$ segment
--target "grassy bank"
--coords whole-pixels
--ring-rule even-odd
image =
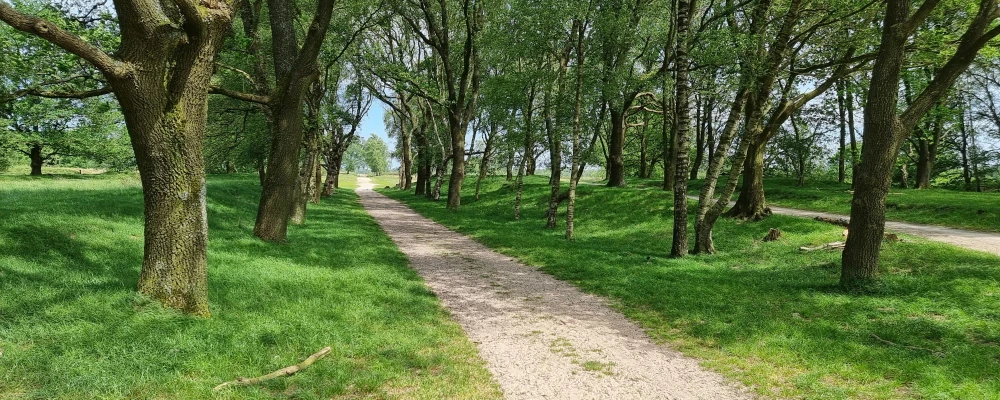
[[[583,185],[578,202],[577,241],[565,242],[562,229],[543,229],[548,190],[546,177],[528,177],[522,222],[512,221],[514,191],[500,178],[486,182],[480,202],[466,194],[460,212],[447,211],[443,204],[395,190],[381,191],[406,202],[417,211],[588,291],[610,298],[625,314],[642,324],[655,340],[670,343],[687,354],[703,360],[703,364],[747,385],[766,397],[825,399],[860,398],[937,398],[1000,399],[1000,377],[995,373],[1000,357],[1000,258],[916,239],[885,246],[881,286],[865,294],[844,293],[838,288],[839,252],[800,253],[797,247],[840,240],[842,228],[809,220],[775,216],[762,223],[719,222],[715,235],[719,254],[670,260],[670,195],[654,188],[636,185],[626,190]],[[766,244],[759,241],[772,226],[785,232],[782,240]],[[464,192],[471,195],[474,182],[470,181]]]
[[[215,398],[497,398],[499,394],[471,345],[385,234],[361,208],[356,195],[347,189],[309,209],[307,225],[290,228],[288,244],[269,244],[250,238],[259,192],[255,176],[218,176],[209,178],[209,259],[211,319],[191,318],[160,307],[134,294],[142,257],[142,195],[135,176],[78,176],[0,177],[0,398],[210,398],[213,385],[242,376],[257,376],[296,363],[325,346],[332,346],[332,353],[302,373],[249,388],[230,389]]]

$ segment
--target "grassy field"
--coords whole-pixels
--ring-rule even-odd
[[[887,219],[891,220],[943,226],[983,231],[1000,232],[1000,193],[980,193],[938,189],[917,190],[893,188],[887,198]],[[765,180],[765,195],[769,205],[828,212],[849,215],[852,196],[850,185],[831,182],[808,181],[804,187],[797,187],[795,179],[771,178]],[[692,188],[700,188],[701,180],[692,182]]]
[[[307,225],[290,228],[288,244],[269,244],[250,238],[259,193],[256,176],[216,176],[209,178],[209,259],[211,319],[193,318],[160,307],[134,294],[142,257],[142,196],[135,175],[91,176],[69,175],[34,178],[0,175],[0,398],[78,399],[87,398],[298,398],[499,398],[499,393],[473,346],[449,318],[391,241],[361,208],[356,195],[347,189],[309,210]],[[325,346],[333,346],[332,354],[293,377],[276,379],[256,387],[231,389],[214,396],[210,390],[216,384],[243,376],[257,376],[296,363]]]
[[[885,245],[881,285],[864,294],[846,293],[838,288],[839,252],[800,253],[797,247],[840,240],[842,228],[809,220],[775,216],[759,224],[721,220],[715,233],[719,254],[669,260],[671,214],[669,194],[650,187],[615,189],[583,185],[578,203],[577,241],[565,242],[562,229],[543,229],[548,190],[546,177],[528,177],[522,222],[512,221],[514,192],[501,178],[488,181],[479,202],[466,195],[460,212],[447,211],[443,204],[395,190],[381,191],[408,204],[414,209],[503,252],[589,291],[609,298],[622,311],[645,327],[654,340],[669,343],[707,366],[748,385],[765,397],[824,399],[862,398],[867,399],[919,398],[1000,399],[1000,376],[996,372],[1000,357],[1000,258],[916,239]],[[772,226],[784,232],[782,240],[764,244],[760,240]],[[472,193],[472,179],[464,193]]]

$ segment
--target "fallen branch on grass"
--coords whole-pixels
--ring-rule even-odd
[[[218,391],[230,386],[247,386],[252,385],[276,378],[286,376],[292,375],[311,366],[314,362],[322,358],[331,352],[331,347],[326,347],[318,352],[310,356],[305,360],[298,364],[283,368],[265,375],[253,378],[245,378],[241,377],[233,381],[223,383],[213,388],[213,391]]]
[[[944,354],[941,352],[926,348],[921,347],[904,345],[898,344],[882,338],[875,334],[870,335],[877,340],[885,344],[889,345],[903,348],[915,351],[925,351],[942,358]]]

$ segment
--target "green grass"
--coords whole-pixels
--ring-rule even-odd
[[[886,200],[887,210],[886,216],[888,220],[926,224],[983,231],[1000,232],[1000,193],[979,193],[940,189],[921,190],[892,188]],[[766,201],[771,205],[808,210],[821,211],[849,215],[852,196],[850,185],[831,182],[808,181],[804,187],[796,187],[796,179],[771,178],[764,181]],[[692,187],[700,187],[701,181],[694,181]]]
[[[503,252],[589,291],[609,298],[626,315],[639,322],[656,341],[669,343],[707,366],[749,386],[764,397],[824,399],[862,398],[871,399],[915,398],[1000,399],[1000,375],[996,373],[1000,359],[1000,258],[908,237],[905,243],[885,244],[880,285],[863,294],[845,293],[838,288],[839,252],[800,253],[797,247],[841,240],[841,227],[813,221],[777,215],[759,223],[739,223],[727,219],[719,222],[715,234],[719,254],[670,260],[671,195],[650,187],[614,189],[581,185],[577,213],[577,241],[564,241],[562,223],[556,231],[543,229],[548,190],[546,177],[528,177],[522,221],[512,221],[514,192],[500,178],[487,181],[480,202],[464,195],[461,211],[447,211],[443,204],[395,190],[382,190],[422,213]],[[783,239],[769,243],[759,241],[772,226],[783,230]],[[472,179],[463,193],[472,194]]]
[[[499,398],[499,393],[475,350],[387,236],[361,208],[357,196],[347,189],[309,209],[307,225],[290,228],[288,244],[269,244],[250,238],[259,194],[256,176],[215,176],[209,178],[209,278],[212,318],[194,318],[163,309],[133,293],[142,259],[142,195],[135,175],[0,178],[0,398],[53,399],[111,398],[441,398]],[[222,381],[261,375],[300,361],[327,345],[333,352],[304,372],[253,387],[230,389],[213,396],[211,388]]]

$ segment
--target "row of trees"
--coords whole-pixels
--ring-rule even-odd
[[[874,280],[884,223],[884,201],[901,153],[925,160],[917,173],[918,187],[956,124],[962,136],[963,171],[969,185],[981,179],[984,124],[994,120],[992,51],[983,49],[1000,32],[996,0],[939,1],[787,0],[712,1],[682,0],[512,0],[488,2],[479,0],[323,0],[172,1],[115,0],[114,13],[74,6],[0,2],[0,19],[23,33],[14,43],[44,42],[75,62],[73,69],[46,72],[26,82],[5,78],[5,99],[33,96],[82,99],[111,93],[120,106],[145,192],[145,256],[138,290],[168,306],[207,316],[205,170],[255,169],[261,175],[262,193],[253,235],[268,241],[285,241],[288,223],[304,223],[307,204],[331,193],[361,120],[375,99],[388,106],[387,131],[396,139],[402,187],[433,198],[446,197],[447,208],[459,209],[466,170],[478,171],[477,181],[501,165],[516,187],[514,218],[519,218],[523,177],[548,164],[551,190],[546,226],[556,228],[560,208],[566,203],[566,238],[573,239],[576,188],[588,164],[605,167],[608,187],[626,186],[628,176],[662,176],[664,189],[673,191],[674,232],[670,253],[679,257],[687,255],[687,191],[690,178],[704,177],[695,218],[695,253],[713,253],[712,228],[723,213],[752,220],[767,217],[763,179],[765,168],[783,162],[803,176],[817,149],[822,116],[833,110],[840,137],[836,156],[842,180],[850,176],[855,186],[852,231],[843,259],[842,284],[852,286]],[[736,205],[728,207],[742,177]]]
[[[623,187],[629,177],[663,176],[663,189],[673,191],[675,227],[671,247],[674,257],[687,254],[687,181],[704,177],[696,214],[694,252],[713,253],[712,227],[722,215],[755,220],[769,216],[763,180],[766,170],[782,170],[803,180],[820,161],[834,164],[838,181],[853,181],[855,192],[852,234],[843,258],[842,284],[849,286],[863,285],[875,278],[884,223],[884,200],[893,179],[925,189],[942,170],[935,165],[943,153],[967,190],[981,190],[997,157],[988,147],[997,139],[994,100],[995,53],[986,47],[997,34],[997,5],[990,1],[924,2],[816,1],[590,1],[584,6],[570,1],[509,1],[497,4],[474,2],[402,2],[391,7],[395,13],[366,34],[360,66],[373,93],[393,110],[403,163],[403,187],[410,188],[409,175],[416,169],[415,192],[436,198],[450,167],[447,207],[460,208],[460,192],[467,160],[478,160],[480,177],[504,164],[516,188],[513,217],[518,219],[523,175],[534,174],[540,156],[547,156],[551,189],[547,226],[555,227],[559,208],[566,202],[566,237],[573,238],[575,188],[588,162],[604,166],[608,186]],[[569,174],[568,191],[561,177]]]

